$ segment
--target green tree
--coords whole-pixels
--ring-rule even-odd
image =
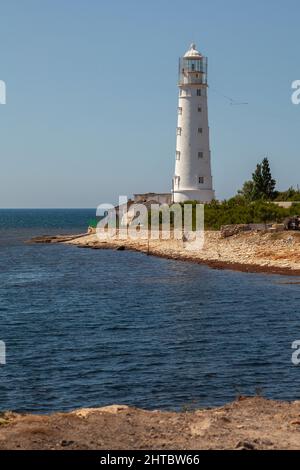
[[[238,195],[242,196],[243,197],[248,201],[250,202],[254,200],[254,184],[253,180],[251,180],[245,182],[241,190],[238,191]]]
[[[262,163],[262,174],[264,189],[264,194],[266,198],[271,200],[273,199],[275,194],[276,180],[272,178],[269,161],[268,158],[264,158],[263,162]]]
[[[265,200],[271,200],[275,198],[275,193],[276,181],[272,177],[269,163],[268,158],[264,158],[261,164],[258,164],[255,171],[252,176],[253,186],[253,199],[256,200],[262,199]]]
[[[256,200],[263,199],[263,185],[262,168],[262,164],[257,164],[255,172],[252,174],[253,188],[253,199]]]

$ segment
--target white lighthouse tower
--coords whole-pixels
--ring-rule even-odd
[[[178,118],[175,175],[173,181],[173,201],[176,203],[191,200],[195,200],[201,202],[210,202],[215,198],[212,182],[208,118],[207,91],[207,58],[197,51],[195,44],[192,44],[186,54],[179,61],[179,95]]]

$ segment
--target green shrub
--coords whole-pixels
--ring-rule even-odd
[[[205,206],[205,228],[212,230],[219,230],[222,225],[259,223],[279,223],[284,221],[287,217],[300,214],[300,204],[293,204],[291,208],[287,209],[280,207],[275,204],[263,201],[257,201],[250,203],[240,198],[235,198],[219,203],[213,203]]]

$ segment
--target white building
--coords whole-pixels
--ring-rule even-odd
[[[196,46],[192,44],[189,50],[179,61],[179,95],[178,118],[175,175],[173,181],[173,200],[175,203],[191,200],[196,200],[200,202],[209,202],[213,200],[215,196],[212,181],[209,136],[207,95],[207,58],[196,50]]]

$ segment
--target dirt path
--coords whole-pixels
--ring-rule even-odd
[[[146,411],[117,405],[96,409],[84,409],[68,413],[58,413],[50,415],[22,415],[10,413],[1,414],[0,422],[0,449],[51,449],[55,450],[78,449],[144,449],[195,450],[208,449],[265,450],[280,449],[300,449],[300,402],[289,403],[269,401],[261,397],[243,399],[218,409],[176,413],[174,412]]]

